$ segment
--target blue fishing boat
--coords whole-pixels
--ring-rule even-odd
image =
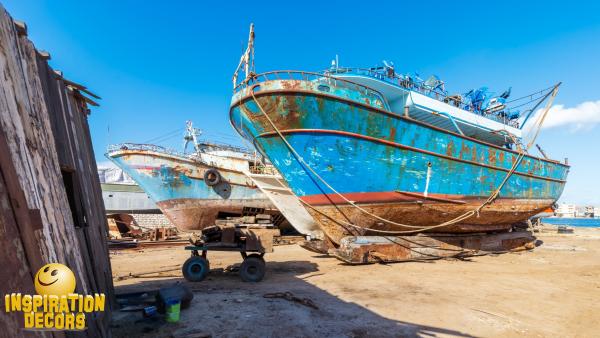
[[[188,123],[185,142],[192,141],[195,145],[192,153],[179,152],[155,145],[125,143],[111,146],[106,156],[132,178],[149,196],[176,227],[181,230],[199,230],[212,225],[217,217],[241,215],[244,207],[262,209],[266,209],[268,213],[278,214],[277,209],[248,176],[249,172],[271,175],[278,175],[272,166],[263,164],[254,153],[249,150],[229,145],[197,140],[198,130]]]
[[[230,108],[230,121],[240,135],[253,143],[275,166],[329,238],[336,244],[346,235],[414,234],[420,232],[453,233],[472,233],[505,231],[554,204],[562,193],[569,168],[567,164],[530,154],[528,150],[532,143],[524,144],[523,126],[532,118],[535,137],[557,92],[558,85],[523,98],[509,101],[510,89],[497,96],[484,87],[463,94],[449,95],[444,82],[435,76],[423,81],[418,75],[398,74],[390,63],[375,68],[359,69],[340,67],[335,60],[331,68],[323,72],[279,71],[256,74],[253,69],[253,29],[249,44],[234,75],[234,91]],[[238,82],[238,75],[242,69],[246,76]],[[521,106],[521,112],[513,106]]]

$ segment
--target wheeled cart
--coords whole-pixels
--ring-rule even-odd
[[[184,248],[191,251],[191,257],[186,260],[182,267],[183,275],[187,281],[196,282],[202,281],[206,277],[210,270],[210,265],[207,256],[208,251],[222,251],[239,252],[243,258],[243,262],[240,266],[239,273],[243,281],[248,282],[258,282],[263,279],[266,271],[266,264],[264,258],[265,253],[269,253],[273,251],[273,237],[279,234],[279,229],[274,229],[243,227],[237,227],[234,231],[238,233],[238,236],[226,236],[227,229],[223,229],[225,234],[220,236],[221,241],[216,242],[198,243]],[[234,239],[231,241],[222,241],[228,238]]]

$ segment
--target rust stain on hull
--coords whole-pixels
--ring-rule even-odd
[[[476,255],[510,252],[529,250],[535,248],[535,237],[528,231],[481,235],[441,235],[415,236],[354,236],[344,237],[341,241],[339,248],[331,250],[332,254],[338,258],[350,264],[363,264],[387,262],[395,262],[442,259],[447,258],[463,258]]]
[[[241,214],[244,207],[272,209],[273,205],[267,200],[261,200],[250,202],[247,200],[209,200],[187,199],[175,199],[171,200],[158,202],[157,205],[163,213],[178,229],[183,231],[200,230],[206,227],[214,225],[219,213],[224,213]]]
[[[335,206],[329,205],[314,206],[307,209],[333,243],[338,244],[344,236],[370,235],[394,235],[393,231],[410,231],[415,229],[386,223],[364,213],[348,204]],[[478,216],[470,217],[463,222],[423,232],[448,233],[465,233],[498,232],[508,231],[514,225],[542,211],[552,204],[552,201],[512,200],[497,200],[497,201],[483,209]],[[482,202],[475,200],[469,200],[465,203],[461,204],[438,202],[407,202],[360,204],[361,208],[384,219],[399,223],[422,227],[437,225],[459,216],[479,205]],[[337,221],[347,218],[358,227],[342,226]],[[360,228],[370,228],[378,231],[371,231]]]

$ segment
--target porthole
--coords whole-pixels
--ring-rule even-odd
[[[330,91],[330,87],[326,85],[320,84],[322,85],[320,85],[316,88],[321,91],[328,92]]]

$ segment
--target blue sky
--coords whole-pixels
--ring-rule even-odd
[[[464,92],[468,89],[485,85],[498,92],[512,86],[514,96],[530,93],[559,81],[563,82],[550,123],[551,127],[544,129],[538,141],[553,159],[568,158],[572,168],[562,201],[600,205],[600,180],[597,173],[600,165],[600,85],[600,3],[591,1],[586,3],[549,1],[455,2],[394,1],[378,3],[342,1],[210,2],[174,1],[164,2],[142,1],[56,1],[4,0],[2,4],[14,18],[27,22],[30,37],[39,49],[47,50],[52,54],[51,66],[64,72],[65,77],[85,85],[103,98],[89,119],[97,161],[105,161],[103,154],[108,144],[128,141],[144,142],[182,127],[188,118],[205,131],[205,136],[225,142],[242,144],[229,125],[227,114],[231,92],[231,76],[244,47],[250,21],[256,24],[256,67],[258,72],[281,69],[323,70],[338,53],[341,66],[374,66],[384,59],[393,61],[399,72],[418,72],[423,76],[435,73],[445,81],[450,92]],[[181,147],[179,135],[163,143],[170,146]]]

